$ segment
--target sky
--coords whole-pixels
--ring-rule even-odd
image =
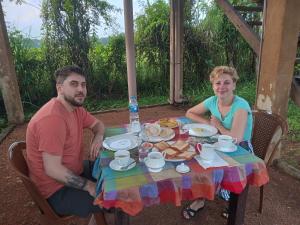
[[[2,3],[5,19],[6,24],[8,28],[8,30],[14,27],[22,32],[25,36],[40,39],[41,37],[41,29],[42,21],[40,17],[40,13],[41,5],[42,0],[25,0],[23,4],[19,5],[15,3],[8,0],[3,0]],[[116,7],[121,9],[121,12],[115,14],[116,22],[118,24],[117,29],[108,29],[104,30],[99,28],[98,33],[99,37],[105,37],[110,35],[116,32],[124,32],[124,25],[123,4],[123,0],[109,0],[108,2]],[[133,4],[133,13],[135,17],[141,10],[141,0],[132,0]]]

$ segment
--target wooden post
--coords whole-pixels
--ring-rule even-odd
[[[132,0],[125,0],[123,1],[124,5],[124,9],[125,29],[125,34],[126,50],[127,70],[128,89],[129,99],[130,97],[131,96],[137,96],[136,82],[136,78],[135,57],[134,37],[133,20],[133,11]]]
[[[176,5],[175,0],[170,0],[170,86],[169,103],[172,104],[174,103],[174,98],[175,74],[175,11],[177,6]]]
[[[259,73],[257,83],[257,90],[255,107],[259,109],[271,111],[280,115],[286,118],[287,114],[288,103],[292,80],[296,55],[297,45],[300,28],[300,0],[269,0],[265,1],[264,18],[264,27],[259,66]],[[280,157],[280,152],[283,147],[280,143],[279,149],[273,159]]]
[[[259,109],[268,110],[281,115],[286,118],[290,90],[293,76],[294,64],[296,56],[297,45],[300,28],[300,0],[283,0],[279,1],[275,0],[268,0],[266,2],[264,11],[265,15],[263,39],[259,67],[259,75],[257,85],[257,90],[256,107]]]
[[[183,17],[184,7],[184,1],[180,0],[175,0],[176,2],[176,6],[174,14],[175,20],[175,33],[174,31],[175,39],[175,63],[174,67],[175,71],[174,75],[175,79],[174,84],[174,99],[176,103],[182,103],[183,101],[183,35],[184,31],[183,26],[184,15]]]
[[[19,124],[24,122],[24,114],[19,91],[19,88],[12,58],[12,54],[9,45],[8,37],[1,2],[0,3],[0,85],[7,115],[8,122],[14,124]]]

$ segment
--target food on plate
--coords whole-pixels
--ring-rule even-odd
[[[173,145],[172,143],[171,147],[176,149],[180,151],[181,152],[183,152],[189,149],[189,143],[186,143],[188,142],[181,140],[176,141]]]
[[[176,154],[176,158],[181,158],[182,159],[189,160],[193,158],[196,154],[197,153],[189,151],[185,151],[181,153],[177,155]]]
[[[162,151],[169,147],[170,147],[169,144],[163,141],[159,142],[153,145],[160,151]]]
[[[161,152],[164,154],[166,154],[165,158],[168,159],[174,158],[178,153],[179,152],[172,148],[167,148]]]
[[[171,129],[169,128],[161,128],[160,134],[159,135],[160,137],[165,138],[170,136],[175,132]]]
[[[178,126],[178,122],[174,119],[167,118],[163,118],[159,120],[158,119],[158,124],[163,127],[174,128]]]
[[[149,149],[153,148],[153,144],[149,142],[145,142],[142,144],[142,148],[149,150]]]
[[[159,124],[147,124],[145,127],[145,134],[148,136],[153,136],[151,137],[159,136],[161,132],[161,128]]]
[[[202,133],[206,131],[206,129],[202,128],[192,128],[192,130],[196,133]]]

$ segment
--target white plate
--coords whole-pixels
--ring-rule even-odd
[[[161,127],[161,130],[165,129],[169,129],[171,133],[170,135],[166,137],[156,136],[148,136],[143,132],[141,132],[141,137],[143,141],[150,142],[154,142],[167,141],[173,139],[175,136],[175,131],[170,128]]]
[[[233,144],[229,147],[219,146],[221,145],[217,142],[212,145],[214,146],[216,150],[224,152],[233,152],[237,150],[237,146],[234,144]]]
[[[134,148],[138,146],[138,137],[131,134],[125,134],[123,135],[118,135],[106,138],[103,142],[103,147],[109,150],[115,151],[122,150],[129,150]]]
[[[194,123],[192,124],[187,124],[183,126],[183,130],[189,130],[189,135],[193,136],[202,137],[207,137],[212,136],[216,134],[217,134],[218,130],[214,127],[206,124]],[[198,132],[194,129],[200,129],[203,131]]]
[[[118,161],[114,159],[115,160],[112,160],[109,164],[110,168],[117,171],[126,171],[131,169],[131,168],[135,167],[136,163],[131,164],[126,170],[122,169],[124,170],[121,169],[122,166],[118,164],[120,163],[116,162]],[[128,163],[130,164],[131,163],[135,160],[131,158],[130,158]]]
[[[172,162],[182,162],[187,160],[185,159],[174,159],[170,158],[172,159],[165,159],[165,161]],[[195,152],[195,150],[193,146],[191,145],[189,145],[189,149],[187,151],[191,152]],[[169,141],[167,142],[170,146],[171,145],[176,142],[174,141]]]

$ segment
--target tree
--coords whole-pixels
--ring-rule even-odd
[[[42,6],[42,13],[44,34],[44,38],[47,56],[46,57],[49,61],[49,67],[54,67],[53,69],[59,67],[61,63],[69,63],[76,64],[82,67],[84,71],[88,74],[90,67],[88,59],[88,55],[90,47],[90,35],[92,31],[95,32],[96,26],[101,25],[101,20],[107,26],[113,23],[112,17],[108,14],[116,9],[106,1],[92,0],[44,0]]]

